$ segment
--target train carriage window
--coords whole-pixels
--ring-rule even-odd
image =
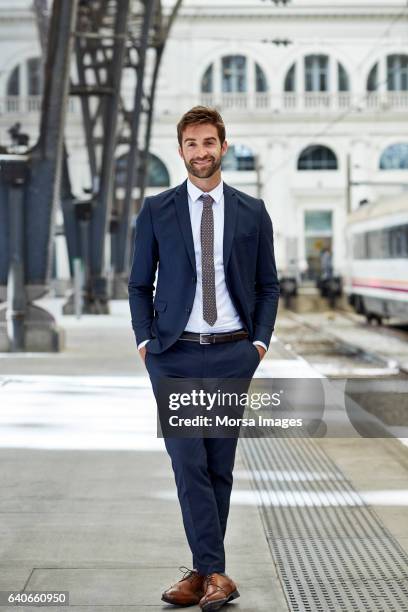
[[[390,248],[390,256],[394,258],[402,258],[408,256],[408,245],[407,241],[408,237],[408,225],[404,225],[390,229],[390,238],[389,242]]]
[[[353,235],[353,255],[354,259],[377,259],[408,258],[408,223],[401,226],[394,227],[357,234]]]
[[[380,236],[381,234],[380,243],[381,243],[380,248],[381,258],[390,258],[389,241],[387,233],[387,230],[380,230]]]
[[[387,228],[383,230],[383,234],[384,252],[384,258],[391,258],[391,228]]]
[[[405,243],[405,253],[404,257],[407,257],[408,259],[408,224],[407,224],[402,227],[404,227]]]
[[[385,255],[383,247],[383,238],[381,230],[373,231],[368,233],[368,240],[367,244],[368,250],[368,258],[373,259],[383,259]]]
[[[367,234],[364,233],[360,234],[355,234],[353,237],[353,257],[356,259],[364,259],[367,257],[367,253],[366,242]]]
[[[389,250],[388,246],[389,242],[387,238],[386,231],[384,230],[380,230],[380,248],[381,258],[386,258],[390,257]]]

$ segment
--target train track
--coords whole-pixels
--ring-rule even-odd
[[[381,335],[395,338],[404,342],[408,343],[408,325],[404,325],[396,323],[387,323],[389,324],[376,325],[372,323],[371,328],[377,333]],[[367,328],[368,324],[364,316],[345,310],[338,309],[339,314],[353,322],[362,329]]]
[[[348,339],[340,339],[338,331],[330,330],[330,317],[345,319],[352,324],[354,329],[360,329],[366,336],[371,330],[358,316],[351,313],[335,311],[333,313],[307,314],[303,315],[282,309],[277,321],[276,332],[280,340],[289,348],[301,356],[323,374],[329,378],[336,378],[348,376],[379,377],[404,377],[408,375],[408,369],[405,363],[398,358],[398,354],[386,354],[378,348],[373,340],[372,347],[361,346]],[[407,343],[408,333],[403,329],[374,327],[373,332],[373,338],[379,334],[384,338],[393,338],[401,343]]]

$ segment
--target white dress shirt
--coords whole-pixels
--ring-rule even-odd
[[[226,284],[224,271],[223,260],[224,212],[223,180],[210,192],[204,192],[187,179],[188,203],[194,244],[197,278],[196,291],[192,309],[185,331],[200,333],[218,333],[235,331],[244,327],[241,319],[231,300]],[[203,318],[202,277],[201,248],[201,241],[200,232],[203,203],[200,198],[203,193],[208,193],[214,200],[212,205],[214,221],[214,258],[217,319],[212,327]],[[266,350],[268,349],[262,341],[254,340],[253,344],[259,344]],[[150,340],[145,340],[138,345],[138,349],[145,345]]]

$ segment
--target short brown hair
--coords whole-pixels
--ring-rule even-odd
[[[180,146],[182,145],[182,135],[186,127],[190,125],[203,124],[208,123],[216,127],[221,144],[225,141],[226,134],[224,122],[220,114],[216,109],[199,105],[193,107],[183,115],[177,125],[177,135]]]

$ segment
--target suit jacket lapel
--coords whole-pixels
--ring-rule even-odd
[[[186,248],[193,269],[196,274],[195,251],[188,202],[187,179],[175,191],[174,201],[177,215],[181,231]],[[224,223],[223,252],[224,272],[226,273],[234,236],[237,218],[237,199],[235,191],[228,185],[224,182]]]
[[[194,272],[196,273],[194,243],[190,216],[188,203],[187,180],[185,180],[176,190],[174,199],[176,211],[181,231],[188,255]]]
[[[237,217],[237,199],[235,191],[228,185],[224,182],[224,228],[223,251],[224,272],[226,277],[228,263],[231,252],[232,244],[235,232]]]

